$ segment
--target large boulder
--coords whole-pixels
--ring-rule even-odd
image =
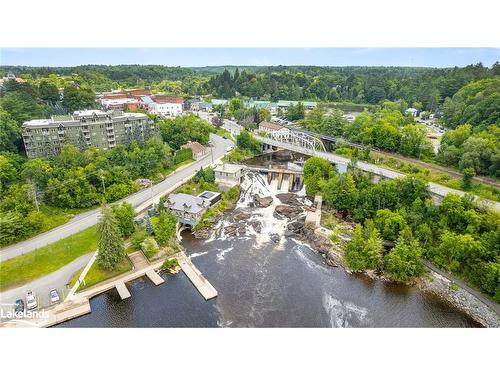
[[[268,207],[272,204],[273,200],[273,198],[269,196],[270,197],[260,197],[257,195],[254,196],[254,201],[257,207],[265,208]]]
[[[293,205],[296,206],[301,205],[301,203],[298,199],[297,195],[293,193],[281,193],[276,195],[276,196],[280,201],[281,203],[289,205]]]
[[[295,206],[281,205],[277,205],[274,212],[289,219],[295,218],[304,211],[301,207]]]

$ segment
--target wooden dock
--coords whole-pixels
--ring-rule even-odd
[[[163,283],[164,283],[164,279],[157,273],[153,270],[148,270],[147,272],[146,270],[146,275],[155,285],[159,285]]]
[[[183,254],[179,256],[179,264],[181,268],[186,275],[204,298],[207,300],[217,297],[218,294],[217,291],[208,281],[194,265],[189,258],[188,258]]]
[[[122,300],[129,298],[131,295],[126,286],[124,282],[121,281],[116,284],[116,288]]]

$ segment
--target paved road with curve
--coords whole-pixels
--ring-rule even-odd
[[[81,231],[97,223],[98,221],[99,209],[94,209],[75,216],[67,223],[37,236],[4,248],[0,249],[0,261],[4,261],[30,252],[44,246]],[[233,145],[232,141],[218,136],[211,133],[210,138],[213,144],[212,153],[200,160],[191,164],[184,168],[170,175],[161,182],[153,186],[153,192],[148,188],[133,194],[122,200],[131,204],[136,208],[150,201],[152,195],[159,195],[173,185],[193,175],[199,169],[212,163],[212,155],[214,160],[218,159],[226,153],[227,147]]]

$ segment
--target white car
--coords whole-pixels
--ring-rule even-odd
[[[234,148],[234,146],[229,146],[226,148],[226,152],[229,152],[233,150]]]
[[[51,303],[56,303],[60,301],[60,299],[58,291],[55,289],[51,289],[49,293]]]
[[[37,306],[37,302],[35,294],[31,291],[28,291],[26,296],[27,308],[29,310],[35,309]]]

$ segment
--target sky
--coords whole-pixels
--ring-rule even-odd
[[[170,66],[195,67],[229,65],[303,65],[330,66],[399,66],[444,67],[464,66],[480,62],[487,67],[500,60],[500,48],[0,48],[0,65],[53,66],[74,66],[88,64],[116,65],[121,64],[156,64]]]

